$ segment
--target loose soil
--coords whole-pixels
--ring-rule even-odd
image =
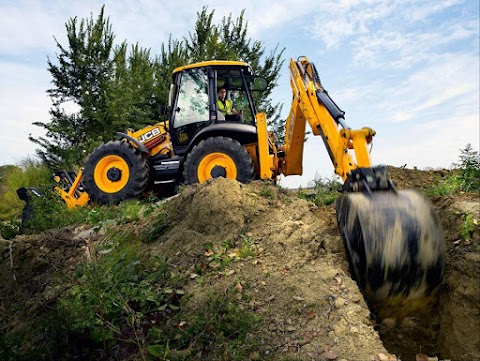
[[[393,354],[405,361],[414,360],[419,353],[440,359],[463,360],[480,360],[480,231],[478,224],[467,242],[459,235],[467,213],[480,220],[479,195],[463,195],[433,199],[433,204],[441,220],[447,245],[447,261],[444,279],[434,308],[398,323],[395,319],[375,320],[355,282],[351,279],[344,253],[343,243],[337,228],[334,206],[318,207],[268,183],[259,181],[246,185],[221,178],[203,184],[186,187],[179,195],[168,201],[169,227],[156,241],[144,245],[144,252],[151,255],[163,254],[176,271],[190,280],[184,291],[190,295],[182,306],[186,311],[193,310],[213,293],[232,291],[239,293],[239,298],[249,300],[242,306],[262,316],[261,332],[254,336],[260,347],[249,358],[253,360],[286,358],[302,360],[394,360]],[[81,228],[67,228],[29,236],[19,236],[12,241],[0,240],[0,334],[20,329],[26,324],[44,316],[67,291],[77,264],[89,257],[87,243],[105,242],[102,236]],[[424,189],[450,173],[446,170],[423,171],[389,167],[390,176],[399,188]],[[227,264],[216,263],[211,255],[223,255],[232,261]],[[246,257],[240,256],[244,244],[250,244],[254,252]],[[152,219],[145,219],[133,225],[139,232]],[[32,335],[30,342],[41,342],[46,335]],[[202,268],[207,276],[198,276]]]

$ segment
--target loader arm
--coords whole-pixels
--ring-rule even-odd
[[[322,86],[317,72],[314,65],[305,57],[301,57],[297,60],[290,59],[290,80],[293,96],[290,112],[286,122],[285,163],[281,173],[285,175],[299,175],[303,173],[302,165],[306,125],[307,121],[313,134],[322,136],[326,148],[337,174],[345,181],[352,170],[359,168],[371,168],[371,161],[367,146],[371,141],[376,132],[369,128],[363,128],[359,130],[352,130],[347,126],[343,117],[344,112],[339,109]],[[352,157],[349,151],[353,149],[355,158]]]

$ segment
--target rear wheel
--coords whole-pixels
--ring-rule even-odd
[[[145,190],[149,182],[149,169],[146,160],[138,150],[132,147],[129,143],[122,141],[112,141],[102,145],[94,151],[87,161],[84,170],[84,186],[90,198],[94,201],[101,204],[117,204],[126,199],[137,198],[141,196]]]
[[[347,257],[352,275],[379,317],[395,317],[400,318],[424,308],[432,301],[441,282],[445,265],[445,246],[440,223],[434,212],[430,202],[417,192],[409,190],[395,192],[375,192],[370,195],[362,193],[351,193],[341,196],[337,201],[337,218],[341,234],[344,240]]]
[[[184,165],[184,178],[186,183],[202,183],[209,179],[213,178],[222,177],[236,180],[243,183],[248,183],[252,181],[254,176],[254,167],[252,159],[247,150],[237,141],[230,138],[222,137],[213,137],[202,141],[194,147],[188,156]]]

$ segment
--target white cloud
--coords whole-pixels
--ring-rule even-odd
[[[445,113],[453,116],[458,113],[458,103],[468,103],[472,111],[478,111],[479,87],[479,81],[478,58],[470,55],[460,54],[445,54],[436,58],[434,63],[410,74],[405,80],[396,85],[383,90],[383,99],[378,105],[379,109],[383,109],[385,113],[390,111],[393,116],[393,121],[404,121],[412,119],[424,119],[429,117],[428,112],[439,105]]]
[[[441,1],[418,1],[414,2],[410,8],[405,12],[405,18],[414,21],[421,21],[439,12],[455,5],[463,3],[463,0],[445,0]]]
[[[356,40],[352,41],[354,59],[357,66],[364,66],[374,68],[408,69],[420,63],[430,62],[444,52],[446,46],[458,43],[459,41],[476,38],[478,34],[478,28],[473,21],[461,24],[447,24],[429,31],[416,29],[409,32],[406,32],[401,29],[397,29],[389,31],[370,33],[363,36],[359,36]]]
[[[463,2],[459,0],[445,1],[439,2],[435,0],[423,1],[412,1],[399,0],[393,1],[371,0],[353,0],[341,1],[332,0],[323,2],[315,16],[315,23],[311,31],[313,36],[323,41],[329,49],[349,44],[352,39],[358,43],[354,44],[355,52],[362,51],[365,46],[372,48],[378,46],[378,42],[382,40],[383,34],[387,34],[383,47],[396,49],[400,40],[402,44],[405,40],[401,38],[410,25],[425,21],[430,17],[439,12]]]

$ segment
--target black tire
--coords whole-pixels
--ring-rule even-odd
[[[136,149],[129,143],[122,141],[112,141],[103,144],[92,153],[85,165],[83,182],[86,190],[91,200],[102,205],[107,204],[117,204],[124,200],[138,198],[144,193],[149,183],[149,178],[150,174],[147,162],[138,149]]]
[[[233,179],[243,183],[248,183],[252,181],[254,177],[254,167],[252,158],[246,149],[237,141],[233,139],[225,137],[213,137],[202,141],[194,147],[188,155],[184,164],[184,170],[183,174],[185,182],[188,184],[203,182],[212,178],[223,177]]]

